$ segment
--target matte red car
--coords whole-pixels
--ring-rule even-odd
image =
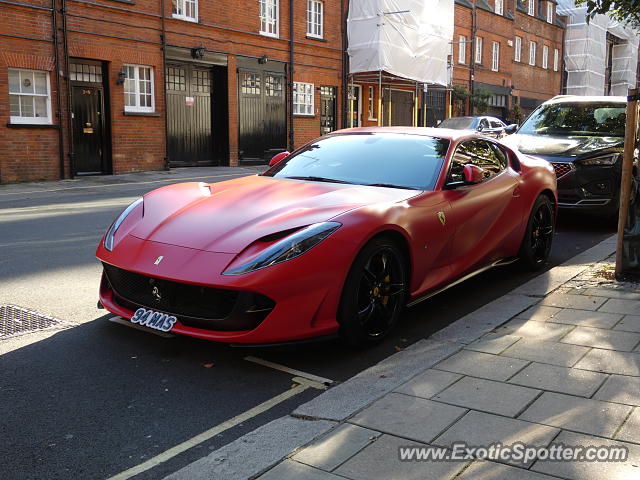
[[[551,247],[557,203],[555,173],[548,162],[519,154],[491,138],[452,130],[398,127],[341,130],[313,141],[291,154],[280,154],[265,173],[212,184],[182,183],[156,189],[130,205],[113,223],[98,246],[97,255],[104,265],[99,302],[113,313],[147,327],[205,339],[240,344],[267,344],[340,334],[349,344],[365,345],[382,339],[398,320],[401,310],[485,269],[516,260],[534,270],[544,265]]]

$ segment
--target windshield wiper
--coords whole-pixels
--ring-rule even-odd
[[[393,188],[402,189],[417,190],[421,190],[421,189],[414,187],[404,186],[392,184],[380,183],[375,183],[373,184],[363,184],[366,186],[382,187]]]
[[[334,183],[347,184],[352,184],[353,182],[342,180],[323,177],[315,176],[288,176],[283,178],[301,180],[314,181]]]

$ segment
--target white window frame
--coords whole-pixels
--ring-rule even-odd
[[[535,16],[535,1],[537,0],[527,0],[527,11],[528,15],[533,16]]]
[[[260,29],[259,33],[262,35],[278,38],[279,36],[279,0],[259,0],[260,4]],[[269,15],[269,12],[273,13],[273,17]]]
[[[177,9],[179,12],[172,12],[172,18],[193,22],[198,22],[198,0],[173,0],[173,4],[172,9]],[[187,3],[193,4],[193,9],[194,15],[189,17],[186,13],[186,9]],[[183,13],[179,13],[181,9]]]
[[[459,35],[458,42],[458,63],[461,64],[465,64],[466,62],[466,44],[467,40],[465,35]]]
[[[546,21],[551,24],[553,23],[554,11],[554,5],[551,1],[547,1]]]
[[[519,62],[521,62],[522,46],[522,37],[516,36],[515,39],[514,57],[514,61]]]
[[[504,0],[495,0],[494,5],[494,9],[495,13],[499,15],[503,15],[504,9]]]
[[[293,115],[298,116],[315,116],[314,103],[315,92],[313,83],[298,82],[294,82],[293,87]],[[298,101],[301,95],[303,99],[303,103]]]
[[[543,45],[542,58],[542,68],[547,69],[548,69],[548,67],[549,47],[547,45]]]
[[[50,75],[48,71],[31,69],[9,68],[8,71],[12,70],[13,71],[20,72],[20,77],[21,79],[22,72],[31,73],[32,79],[34,73],[45,73],[47,93],[45,94],[39,94],[35,93],[35,80],[32,80],[34,84],[34,93],[11,92],[9,84],[8,86],[9,95],[15,95],[21,97],[46,97],[46,105],[47,117],[42,117],[10,116],[10,124],[39,124],[48,125],[52,124],[51,101]],[[35,113],[35,104],[34,107],[34,115]]]
[[[529,65],[534,66],[536,65],[536,54],[537,46],[536,42],[530,41],[529,56]]]
[[[474,60],[476,64],[481,64],[482,62],[483,39],[482,37],[476,36]]]
[[[375,113],[375,91],[373,86],[369,86],[368,89],[368,120],[377,120],[377,116],[374,116],[373,113]]]
[[[320,0],[307,0],[307,36],[309,37],[321,39],[323,38],[324,30],[323,26],[324,20],[324,3]],[[319,17],[319,22],[316,21],[316,16]]]
[[[134,92],[129,92],[125,91],[125,94],[130,93],[134,93],[135,95],[136,105],[126,105],[126,98],[124,108],[125,112],[150,113],[155,112],[155,87],[154,70],[152,66],[145,65],[124,64],[123,67],[126,72],[127,67],[133,67],[135,72],[134,83]],[[150,77],[151,106],[140,106],[140,69],[142,68],[149,69]]]
[[[500,50],[500,46],[499,42],[492,42],[492,66],[491,70],[496,72],[499,71],[499,62]]]
[[[554,50],[553,69],[553,71],[556,72],[559,70],[559,51],[556,47]]]

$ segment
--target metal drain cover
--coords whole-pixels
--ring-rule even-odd
[[[15,335],[43,330],[56,326],[68,326],[64,321],[36,312],[12,305],[0,305],[0,339]]]

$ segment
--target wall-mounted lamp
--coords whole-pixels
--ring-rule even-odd
[[[261,64],[266,64],[268,61],[268,57],[265,55],[264,55],[258,59],[258,63]]]
[[[118,77],[116,81],[116,85],[123,85],[125,82],[126,77],[126,73],[124,71],[120,71],[117,73]]]
[[[191,54],[192,58],[196,59],[200,59],[204,58],[206,51],[205,47],[201,46],[200,47],[196,47],[191,49]]]

